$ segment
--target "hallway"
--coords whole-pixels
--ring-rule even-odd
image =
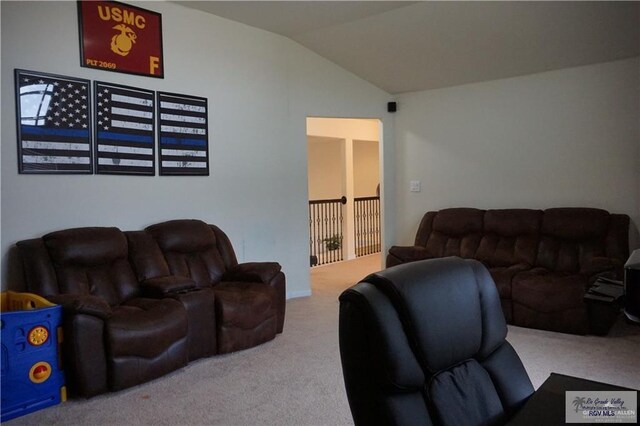
[[[311,283],[312,293],[315,295],[339,294],[352,285],[355,284],[371,273],[376,272],[382,269],[381,258],[381,254],[378,253],[360,257],[353,260],[345,261],[311,268]]]

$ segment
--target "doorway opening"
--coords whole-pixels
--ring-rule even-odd
[[[380,157],[382,133],[382,123],[376,119],[324,118],[308,117],[307,122],[309,216],[309,238],[310,266],[314,267],[352,259],[381,252],[382,218],[380,195],[380,184],[382,177]]]

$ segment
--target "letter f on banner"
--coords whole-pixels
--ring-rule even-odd
[[[159,67],[159,58],[154,56],[150,56],[149,59],[149,73],[152,75],[154,75]]]

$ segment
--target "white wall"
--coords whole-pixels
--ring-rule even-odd
[[[354,197],[375,196],[380,177],[379,156],[380,124],[378,120],[362,119],[345,119],[309,117],[307,121],[307,131],[309,143],[309,183],[310,199],[339,198],[346,193],[343,188],[341,164],[335,162],[344,162],[345,143],[352,144],[353,158],[353,165],[346,165],[346,174],[353,174]],[[322,146],[323,142],[327,142],[327,146]]]
[[[398,112],[395,119],[397,187],[397,243],[412,244],[421,216],[428,210],[459,206],[486,208],[544,208],[566,206],[581,206],[602,208],[612,212],[629,214],[636,227],[640,224],[640,61],[636,58],[619,61],[449,88],[405,94],[398,97]],[[409,180],[421,180],[422,193],[409,193]],[[637,230],[632,235],[632,246],[637,246]]]
[[[343,182],[342,182],[344,155],[344,140],[340,139],[312,136],[308,136],[308,182],[309,200],[330,199],[335,199],[340,198],[343,194]]]
[[[307,134],[311,136],[331,137],[344,139],[346,138],[356,140],[356,139],[376,141],[380,140],[380,128],[378,120],[351,118],[327,118],[309,117],[307,120]]]
[[[379,178],[380,173],[379,168],[379,149],[377,141],[359,140],[354,140],[353,145],[354,169],[354,193],[355,197],[370,197],[376,195],[376,189],[380,181]]]
[[[9,250],[16,241],[41,235],[47,232],[76,226],[117,226],[124,230],[135,229],[160,221],[178,218],[198,218],[218,225],[229,234],[240,261],[275,260],[284,265],[289,297],[309,294],[306,116],[381,118],[384,125],[385,138],[392,146],[393,126],[385,108],[389,95],[316,55],[293,41],[280,36],[166,2],[138,2],[133,4],[162,13],[165,79],[155,79],[79,67],[76,2],[1,2],[2,82],[2,177],[1,212],[2,288],[17,286],[15,254]],[[165,91],[204,96],[209,100],[210,163],[210,177],[58,176],[18,175],[17,170],[13,68],[22,68]],[[390,169],[386,181],[389,194],[393,194],[393,151],[386,145],[384,158]],[[388,241],[393,240],[393,215],[386,216]]]

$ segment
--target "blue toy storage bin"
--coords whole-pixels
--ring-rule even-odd
[[[66,391],[60,353],[62,338],[61,324],[62,314],[61,306],[50,303],[45,299],[36,295],[27,293],[3,292],[1,296],[0,322],[1,326],[1,359],[0,370],[1,392],[1,418],[2,422],[54,405],[66,400]]]

